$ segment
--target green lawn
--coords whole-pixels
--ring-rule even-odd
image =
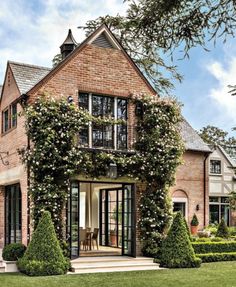
[[[90,274],[57,276],[47,277],[29,277],[18,274],[0,274],[0,286],[3,287],[55,287],[91,287],[114,287],[118,286],[125,287],[133,286],[137,287],[146,286],[150,287],[154,286],[161,287],[179,287],[177,286],[186,287],[217,287],[215,286],[224,287],[236,287],[236,262],[219,262],[217,263],[213,263],[203,264],[201,268],[197,269],[177,269],[167,270],[134,272]]]

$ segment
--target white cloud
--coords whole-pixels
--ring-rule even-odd
[[[232,126],[232,120],[234,124],[236,119],[235,113],[236,115],[236,97],[230,96],[229,89],[228,85],[236,85],[236,57],[227,58],[227,65],[223,66],[223,64],[219,62],[213,62],[207,66],[207,69],[213,77],[217,80],[217,84],[209,90],[209,97],[218,105],[218,109],[220,113],[215,117],[218,118],[218,121],[224,120],[224,122],[230,121]]]
[[[103,0],[97,1],[89,0],[85,1],[71,0],[37,0],[34,7],[30,6],[30,1],[24,0],[19,1],[10,0],[6,1],[2,1],[0,5],[0,36],[4,41],[0,41],[0,84],[3,80],[7,60],[11,60],[33,64],[51,66],[51,61],[55,54],[59,53],[59,47],[66,37],[68,29],[72,29],[75,39],[79,42],[84,38],[84,32],[76,28],[85,24],[87,20],[93,19],[107,14],[116,15],[117,13],[124,14],[127,6],[123,2],[123,0]]]

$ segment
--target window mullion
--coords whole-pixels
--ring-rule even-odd
[[[114,124],[113,128],[114,132],[114,140],[113,138],[114,145],[114,149],[117,150],[117,124]],[[117,99],[115,96],[114,101],[114,119],[117,120]]]
[[[89,125],[88,130],[89,128],[89,148],[92,148],[93,143],[92,142],[92,122],[90,122]],[[92,95],[90,92],[89,97],[89,104],[88,106],[89,110],[89,114],[93,115],[92,114]]]

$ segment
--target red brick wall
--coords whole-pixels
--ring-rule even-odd
[[[184,191],[187,196],[188,200],[188,208],[187,212],[188,218],[187,220],[190,225],[191,218],[195,212],[199,220],[199,229],[202,229],[204,225],[204,161],[205,157],[204,153],[187,151],[185,152],[183,157],[184,161],[184,164],[180,166],[177,170],[176,179],[176,183],[171,189],[172,196],[174,192],[179,190]],[[206,189],[205,198],[206,206],[208,206],[208,177],[207,173],[208,169],[206,167]],[[206,208],[205,213],[205,221],[208,225],[208,208]],[[199,204],[199,209],[197,212],[196,207]]]
[[[119,50],[106,48],[102,48],[92,45],[86,45],[79,53],[75,53],[74,57],[57,72],[44,83],[40,90],[33,93],[31,99],[35,98],[39,93],[47,92],[53,96],[57,97],[66,96],[64,97],[72,96],[77,102],[77,92],[82,91],[105,94],[110,95],[127,97],[134,93],[138,93],[153,94],[153,93],[140,76],[134,69],[123,53]]]
[[[4,165],[0,160],[0,228],[0,249],[4,243],[4,202],[5,186],[11,184],[20,183],[21,187],[22,197],[22,239],[23,243],[27,244],[27,180],[25,168],[22,166],[20,158],[18,154],[17,149],[21,148],[27,145],[27,138],[25,134],[24,123],[24,118],[17,116],[17,127],[10,130],[4,134],[2,134],[2,127],[1,130],[0,141],[1,151],[10,153],[8,156],[4,156],[4,160],[9,162],[9,165]],[[21,95],[16,85],[14,78],[10,69],[8,69],[7,74],[5,85],[1,102],[0,107],[1,105],[0,120],[2,124],[2,111],[18,98]],[[22,112],[22,107],[17,103],[17,112]]]

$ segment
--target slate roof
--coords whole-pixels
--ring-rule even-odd
[[[12,71],[18,87],[20,91],[21,94],[25,94],[27,92],[34,86],[43,78],[48,74],[51,69],[50,68],[32,65],[20,63],[9,61],[9,64]]]
[[[184,118],[181,124],[181,133],[183,140],[185,144],[185,149],[187,150],[198,151],[207,152],[211,152],[211,150],[209,147],[201,138],[197,133],[190,125]]]

